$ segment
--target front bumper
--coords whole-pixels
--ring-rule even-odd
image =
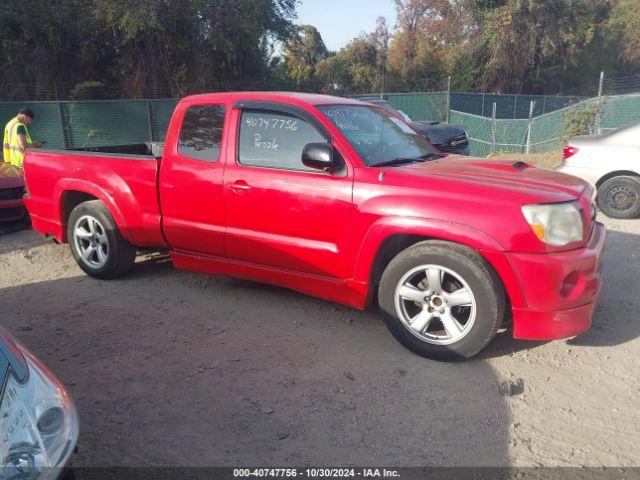
[[[601,258],[604,250],[605,238],[605,228],[602,223],[596,222],[590,239],[586,247],[578,250],[546,254],[509,254],[509,259],[519,278],[526,306],[513,307],[514,337],[519,339],[540,340],[550,340],[571,337],[587,330],[591,324],[591,320],[601,289]]]

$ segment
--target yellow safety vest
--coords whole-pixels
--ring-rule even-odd
[[[25,153],[20,147],[17,130],[20,125],[24,126],[26,131],[26,137],[27,143],[32,143],[32,141],[27,127],[19,121],[17,117],[15,117],[8,122],[4,130],[3,153],[4,161],[8,162],[17,167],[22,168]]]

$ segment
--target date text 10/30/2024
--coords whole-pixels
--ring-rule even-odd
[[[303,478],[397,478],[400,476],[397,470],[382,468],[307,468],[303,469],[289,468],[268,468],[246,469],[241,468],[233,470],[233,476],[239,478],[247,478],[251,477],[266,478],[294,478],[298,477]]]

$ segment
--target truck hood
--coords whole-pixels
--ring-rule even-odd
[[[384,183],[391,182],[406,186],[412,186],[422,188],[426,185],[447,190],[464,183],[464,188],[455,188],[464,195],[480,197],[485,201],[510,201],[518,203],[551,203],[575,200],[580,196],[588,184],[581,179],[552,170],[538,168],[523,162],[477,158],[455,155],[449,155],[441,159],[385,169]]]
[[[24,185],[24,181],[21,172],[17,168],[10,164],[5,162],[0,162],[0,189],[23,187]]]

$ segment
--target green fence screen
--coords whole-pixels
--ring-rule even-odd
[[[436,92],[434,93],[413,93],[387,94],[385,97],[393,107],[404,112],[415,121],[444,121],[446,118],[446,108],[447,96],[446,92]]]
[[[91,146],[163,141],[177,99],[156,100],[122,100],[63,102],[0,102],[0,121],[6,122],[16,114],[19,108],[27,106],[35,112],[35,120],[30,130],[34,140],[47,142],[46,146],[50,148],[75,148]],[[640,93],[589,99],[555,111],[534,117],[530,127],[531,136],[529,148],[531,152],[543,152],[561,148],[565,143],[568,124],[567,116],[573,111],[594,107],[600,111],[600,131],[606,133],[640,121]],[[450,114],[450,123],[464,126],[470,136],[470,154],[484,157],[493,151],[522,152],[526,150],[529,127],[528,119],[493,119],[477,114],[451,109]],[[442,121],[446,120],[447,92],[411,93],[385,94],[385,98],[396,108],[403,111],[415,120],[433,120]]]
[[[35,117],[30,132],[34,140],[46,142],[47,148],[77,148],[93,146],[136,143],[151,141],[163,141],[173,109],[178,101],[174,99],[164,100],[89,101],[75,102],[8,102],[0,103],[0,119],[5,122],[14,116],[21,107],[29,107],[34,111]]]
[[[632,124],[640,122],[640,94],[631,94],[627,95],[621,95],[604,97],[602,102],[601,127],[603,133],[609,132]]]
[[[32,126],[29,130],[31,135],[35,141],[47,141],[47,147],[60,148],[64,148],[63,134],[64,136],[63,124],[61,116],[60,103],[56,102],[2,102],[0,105],[0,122],[4,131],[4,126],[9,120],[15,116],[20,108],[25,107],[31,108],[36,116]]]

